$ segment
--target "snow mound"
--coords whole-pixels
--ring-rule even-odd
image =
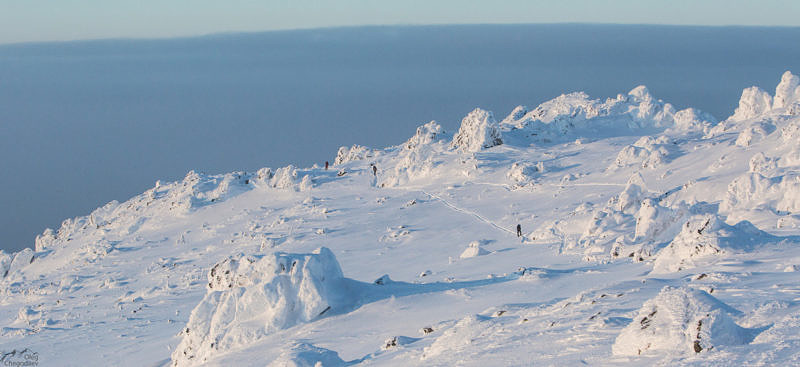
[[[730,315],[741,313],[705,292],[684,287],[678,288],[666,287],[654,298],[646,301],[633,321],[621,331],[612,347],[613,355],[638,355],[654,352],[663,352],[689,355],[710,350],[718,346],[749,344],[755,336],[753,331],[738,326]]]
[[[344,146],[340,147],[337,153],[337,155],[334,161],[334,165],[338,165],[353,161],[368,159],[373,157],[375,153],[372,149],[362,146],[358,145],[354,145],[349,148]]]
[[[544,172],[544,166],[543,162],[538,162],[536,165],[528,162],[514,162],[505,175],[509,180],[513,181],[516,186],[521,187],[526,185],[534,181],[534,179]]]
[[[760,230],[747,221],[740,222],[733,226],[727,224],[722,218],[715,214],[695,215],[687,221],[678,235],[665,247],[656,254],[653,270],[654,273],[662,273],[673,272],[695,267],[701,264],[712,260],[727,252],[742,252],[751,251],[758,245],[768,242],[774,242],[776,238]]]
[[[609,169],[614,169],[636,165],[642,168],[656,168],[674,159],[674,145],[670,143],[670,139],[662,135],[656,138],[649,136],[642,137],[633,144],[626,147],[621,150],[612,164]]]
[[[215,354],[251,343],[275,331],[315,320],[347,304],[350,292],[334,255],[329,249],[323,247],[310,254],[275,253],[261,257],[242,255],[224,260],[213,267],[208,276],[208,291],[202,300],[194,309],[186,326],[181,333],[183,339],[172,356],[173,366],[184,366],[202,363]]]
[[[462,152],[476,152],[488,148],[503,144],[500,131],[491,112],[477,108],[463,118],[461,125],[452,142],[451,147]]]
[[[752,172],[736,178],[729,184],[723,200],[720,205],[720,211],[727,214],[731,218],[738,218],[743,214],[752,210],[767,210],[775,212],[782,212],[795,213],[800,211],[800,175],[793,172],[773,177],[766,177],[758,172]],[[763,166],[759,158],[754,157],[755,162],[751,159],[751,169],[761,170]],[[771,168],[773,163],[767,163],[767,168]]]
[[[490,252],[482,248],[479,241],[472,241],[465,250],[461,253],[460,258],[465,259],[463,258],[468,258],[480,256],[488,255]]]
[[[348,364],[340,358],[337,352],[323,348],[317,347],[311,344],[305,343],[297,343],[286,351],[282,353],[279,357],[266,366],[271,367],[311,367],[322,366],[329,367],[346,366]]]
[[[736,139],[735,144],[742,147],[748,147],[762,140],[769,135],[773,133],[776,129],[774,124],[764,121],[760,121],[743,128]]]

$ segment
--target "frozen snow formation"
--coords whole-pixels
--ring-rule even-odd
[[[644,86],[638,86],[625,95],[620,94],[616,98],[603,101],[591,99],[584,92],[579,92],[562,95],[550,101],[543,103],[528,113],[524,107],[518,107],[502,122],[505,127],[523,130],[531,139],[544,142],[562,141],[581,136],[595,138],[612,136],[624,131],[640,130],[649,131],[671,128],[681,130],[704,130],[717,122],[711,115],[695,109],[676,111],[672,105],[655,99]]]
[[[187,324],[181,333],[183,340],[172,355],[173,366],[196,365],[205,361],[212,355],[251,343],[273,332],[301,323],[310,322],[335,312],[341,307],[352,301],[351,294],[335,256],[329,249],[322,247],[310,254],[298,254],[276,253],[262,257],[250,256],[240,256],[224,260],[213,267],[208,274],[208,291],[203,299],[194,309]]]
[[[375,153],[372,149],[359,145],[354,145],[349,148],[344,146],[340,147],[337,153],[337,155],[334,161],[334,165],[338,165],[353,161],[368,159],[374,157]]]
[[[73,236],[80,234],[95,234],[99,236],[109,232],[132,234],[144,228],[153,228],[161,225],[167,217],[183,217],[203,207],[233,198],[256,187],[286,189],[305,191],[313,187],[313,179],[301,170],[289,165],[274,172],[269,168],[263,168],[254,173],[236,172],[219,175],[208,175],[191,171],[181,181],[165,183],[158,181],[154,187],[122,203],[113,201],[95,210],[89,215],[64,220],[57,231],[48,228],[42,234],[37,236],[35,242],[35,251],[42,251],[62,246]]]
[[[672,159],[675,154],[673,145],[668,137],[662,135],[656,138],[645,136],[620,151],[610,169],[613,169],[635,165],[645,168],[657,168]]]
[[[776,238],[760,230],[747,221],[742,221],[733,226],[729,225],[717,214],[695,216],[685,223],[680,233],[664,248],[659,251],[653,264],[653,273],[674,272],[693,267],[713,261],[715,256],[721,256],[725,252],[742,252],[751,251],[760,245],[770,242],[775,242]]]
[[[727,130],[730,123],[749,120],[760,120],[773,114],[796,115],[800,115],[800,77],[793,75],[790,71],[786,71],[782,76],[781,80],[776,88],[774,97],[759,87],[754,86],[743,90],[738,106],[732,116],[727,120],[728,124],[724,124],[721,129]]]
[[[516,186],[521,187],[533,182],[537,176],[544,172],[544,162],[539,162],[535,164],[527,162],[514,162],[506,174],[506,175]]]
[[[759,116],[771,110],[772,109],[773,99],[771,95],[767,92],[758,87],[754,86],[743,90],[739,103],[739,104],[731,118],[735,120],[745,120]]]
[[[772,177],[766,177],[759,172],[751,172],[735,179],[729,184],[723,200],[720,205],[720,212],[729,213],[730,217],[738,218],[737,213],[755,210],[764,210],[788,213],[800,213],[800,174],[792,172]],[[751,169],[760,170],[764,169],[764,163],[768,171],[772,163],[751,162]]]
[[[393,165],[382,177],[381,187],[392,187],[411,182],[431,175],[438,165],[442,163],[442,157],[436,153],[446,150],[445,141],[447,135],[444,129],[434,120],[424,125],[418,127],[414,135],[401,145],[396,158],[392,161]]]
[[[503,144],[501,134],[491,112],[477,108],[464,117],[460,127],[453,139],[451,146],[455,149],[462,152],[476,152],[488,148]]]
[[[800,312],[797,281],[800,258],[800,113],[797,77],[785,73],[774,96],[754,87],[745,91],[735,114],[721,122],[695,109],[676,110],[641,87],[611,99],[595,100],[582,93],[564,94],[533,109],[519,107],[497,124],[489,111],[478,109],[465,116],[455,136],[434,121],[424,123],[402,144],[375,150],[358,145],[339,149],[333,168],[291,166],[215,175],[192,172],[176,182],[164,182],[122,203],[115,201],[38,235],[34,247],[11,254],[0,252],[0,353],[23,345],[41,353],[41,365],[78,360],[87,365],[331,366],[514,365],[795,365],[800,358]],[[526,235],[514,233],[518,223]]]
[[[747,344],[752,341],[755,335],[754,331],[740,327],[731,316],[740,314],[740,312],[723,303],[706,292],[683,287],[678,288],[664,287],[656,297],[645,302],[632,322],[622,330],[612,346],[613,354],[634,356],[657,352],[669,352],[686,355],[701,353],[723,346]]]

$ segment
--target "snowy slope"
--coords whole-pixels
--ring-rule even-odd
[[[800,97],[800,79],[787,71],[772,95],[756,87],[746,89],[734,114],[722,121],[695,109],[678,110],[651,95],[644,86],[605,100],[592,99],[582,92],[563,95],[529,110],[521,105],[498,122],[490,112],[477,108],[466,116],[457,131],[447,132],[436,121],[423,125],[402,145],[380,149],[357,146],[340,148],[330,169],[289,167],[215,175],[190,172],[181,182],[163,183],[123,203],[112,202],[83,217],[65,220],[60,229],[43,231],[32,248],[13,254],[0,253],[0,351],[36,351],[41,365],[220,366],[334,366],[345,365],[438,366],[595,365],[787,365],[800,363]]]

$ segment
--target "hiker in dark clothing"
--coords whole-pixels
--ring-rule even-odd
[[[522,236],[521,224],[517,224],[516,228],[517,236],[520,237]]]
[[[370,165],[372,166],[372,170],[375,177],[377,174],[377,168],[374,164]]]
[[[329,164],[329,162],[327,161],[325,161],[325,170],[328,170]]]

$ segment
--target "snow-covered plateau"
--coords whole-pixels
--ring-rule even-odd
[[[733,115],[721,121],[695,108],[680,110],[652,96],[644,86],[605,100],[592,99],[584,93],[565,94],[531,109],[520,105],[502,120],[480,108],[468,113],[457,131],[445,131],[436,121],[422,125],[405,143],[387,148],[341,147],[329,167],[289,167],[214,175],[191,172],[180,182],[162,182],[125,202],[111,202],[88,215],[66,220],[58,230],[47,229],[36,238],[34,248],[0,256],[0,345],[6,361],[34,361],[40,365],[175,366],[377,366],[763,365],[800,366],[800,77],[785,72],[773,94],[756,87],[745,89]]]

